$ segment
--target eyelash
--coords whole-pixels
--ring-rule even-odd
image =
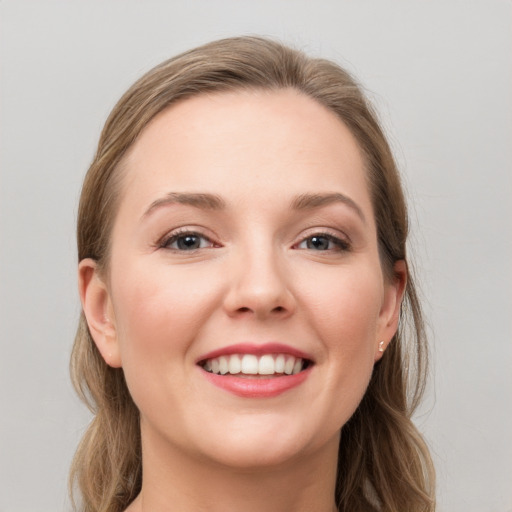
[[[216,244],[210,238],[199,232],[184,228],[184,229],[173,232],[165,236],[156,244],[157,248],[171,250],[177,252],[194,252],[201,249],[216,247],[220,247],[220,245]],[[349,241],[340,238],[330,233],[322,232],[316,232],[304,238],[298,243],[293,246],[294,249],[301,250],[310,250],[314,252],[347,252],[351,250],[351,245]],[[208,247],[199,247],[188,249],[176,247],[172,249],[171,245],[187,237],[194,237],[208,243]],[[324,239],[333,244],[336,248],[331,248],[320,250],[316,250],[309,247],[301,247],[299,246],[315,238],[320,239]]]
[[[172,250],[178,252],[193,252],[206,247],[200,247],[187,250],[178,248],[171,248],[170,245],[176,242],[181,239],[188,237],[195,237],[202,240],[207,242],[212,247],[218,246],[208,237],[201,233],[191,230],[187,229],[183,229],[178,231],[175,231],[163,237],[157,244],[157,248]]]
[[[332,252],[333,250],[337,252],[348,252],[351,248],[351,244],[346,240],[340,238],[330,233],[320,232],[316,232],[302,239],[299,243],[294,246],[298,248],[298,246],[314,238],[326,239],[337,247],[335,249],[317,250],[311,249],[307,247],[299,250],[311,250],[315,252]]]

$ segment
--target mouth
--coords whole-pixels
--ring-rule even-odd
[[[252,378],[288,376],[296,375],[310,367],[312,365],[312,361],[308,359],[284,353],[270,353],[258,355],[252,354],[235,353],[235,354],[224,355],[205,359],[198,363],[206,372],[217,375],[235,375],[239,377]]]
[[[196,363],[202,374],[211,384],[225,391],[243,398],[260,399],[275,397],[300,386],[307,380],[315,363],[310,356],[290,346],[277,343],[268,343],[263,345],[245,344],[238,344],[216,350],[202,356]]]

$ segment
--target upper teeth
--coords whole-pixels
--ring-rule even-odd
[[[259,357],[252,354],[233,354],[210,359],[206,360],[203,366],[204,369],[215,374],[232,374],[265,375],[282,374],[293,375],[299,373],[303,368],[304,360],[290,355],[280,354],[266,354]]]

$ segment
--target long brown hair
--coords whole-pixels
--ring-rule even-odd
[[[257,37],[239,37],[217,41],[186,52],[155,67],[133,85],[115,106],[104,127],[95,157],[84,181],[78,215],[78,259],[93,258],[101,269],[108,270],[110,234],[119,204],[119,194],[123,157],[151,119],[177,101],[209,91],[293,88],[312,98],[336,114],[354,135],[364,155],[378,235],[379,252],[384,273],[391,277],[394,262],[406,259],[406,242],[408,231],[407,211],[399,175],[390,149],[376,116],[355,80],[344,70],[330,61],[308,57],[303,53],[271,40]],[[338,479],[335,498],[340,512],[392,511],[425,512],[434,510],[434,471],[427,447],[411,419],[425,387],[427,353],[423,318],[412,275],[408,272],[399,328],[380,361],[376,364],[367,392],[353,416],[343,427],[339,448]],[[84,512],[122,512],[140,492],[142,482],[141,449],[138,411],[129,394],[122,370],[109,367],[97,351],[82,313],[71,359],[72,380],[79,394],[94,413],[94,417],[77,450],[70,475],[70,486],[80,491],[81,501],[78,509]]]

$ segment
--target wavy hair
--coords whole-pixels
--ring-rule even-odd
[[[94,258],[100,270],[108,271],[110,235],[119,204],[123,156],[155,115],[177,102],[206,92],[251,89],[274,90],[292,88],[313,99],[337,115],[350,130],[363,153],[377,230],[381,264],[385,275],[391,279],[395,261],[407,259],[408,216],[399,174],[389,146],[373,110],[356,81],[343,69],[331,61],[309,57],[276,41],[258,37],[238,37],[216,41],[186,52],[157,66],[142,77],[125,93],[108,117],[100,138],[96,154],[84,181],[79,207],[77,229],[78,259]],[[398,330],[381,359],[375,366],[369,386],[359,407],[342,429],[339,451],[336,502],[340,512],[434,512],[434,470],[427,446],[411,419],[424,391],[427,365],[427,346],[421,308],[412,276],[409,270]],[[122,369],[108,367],[93,342],[82,312],[71,358],[71,371],[74,387],[95,415],[76,452],[70,475],[70,492],[81,497],[74,509],[83,512],[122,512],[141,491],[142,477],[139,413],[128,392]]]

